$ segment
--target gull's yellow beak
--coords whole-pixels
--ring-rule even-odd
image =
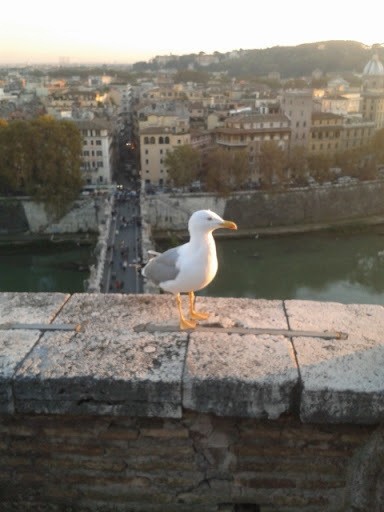
[[[234,222],[225,220],[224,221],[220,226],[221,228],[225,228],[233,230],[237,230],[238,229],[236,224]]]

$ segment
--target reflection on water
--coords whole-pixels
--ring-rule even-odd
[[[72,293],[84,291],[84,282],[89,276],[89,266],[91,262],[93,247],[88,245],[82,246],[66,242],[61,244],[14,246],[0,247],[0,291],[6,291],[21,292],[25,291],[36,292],[65,292]]]
[[[344,235],[335,233],[317,233],[265,238],[260,237],[247,240],[217,240],[219,271],[214,281],[200,294],[214,296],[225,296],[276,299],[298,299],[328,301],[347,303],[361,303],[384,304],[384,236],[380,232]]]

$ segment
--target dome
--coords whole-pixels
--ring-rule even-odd
[[[377,54],[375,54],[371,59],[365,66],[364,68],[363,75],[384,76],[384,67],[379,58]]]

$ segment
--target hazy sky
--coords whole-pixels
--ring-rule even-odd
[[[16,2],[6,1],[0,11],[0,63],[58,63],[60,57],[69,57],[71,63],[84,62],[112,63],[117,62],[131,63],[140,60],[149,60],[157,55],[223,52],[239,49],[265,48],[279,45],[283,46],[328,40],[354,40],[365,44],[384,43],[384,34],[380,3],[375,0],[369,0],[356,4],[348,0],[324,0],[316,2],[305,0],[278,0],[262,2],[255,0],[237,0],[230,2],[211,0],[196,0],[188,2],[177,0],[108,0],[101,2],[94,0],[67,0],[51,3],[44,0],[19,0]]]

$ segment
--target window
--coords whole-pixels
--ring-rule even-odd
[[[149,139],[146,135],[146,137],[144,137],[144,144],[148,144],[149,143]]]
[[[150,139],[150,144],[155,144],[155,137],[152,136]]]
[[[102,156],[102,151],[101,150],[97,150],[96,152],[96,156]]]
[[[96,145],[100,145],[98,146],[102,145],[102,141],[98,139],[97,141],[96,139]]]

